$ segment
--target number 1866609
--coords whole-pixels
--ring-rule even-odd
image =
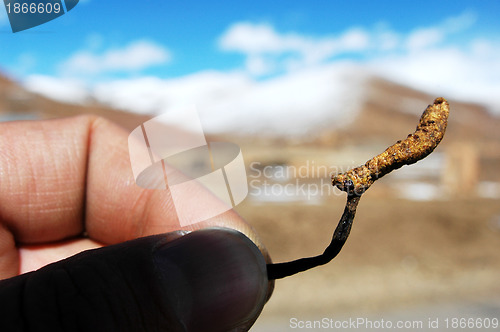
[[[46,13],[48,14],[53,13],[57,14],[61,12],[62,8],[60,3],[17,3],[17,2],[13,4],[9,3],[6,4],[7,13],[10,14],[42,14]]]
[[[497,329],[499,326],[499,318],[447,318],[444,320],[447,329],[451,328],[452,329],[458,329],[458,328],[462,329],[466,328],[471,329]]]

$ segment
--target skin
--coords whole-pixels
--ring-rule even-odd
[[[0,279],[13,277],[61,260],[87,249],[99,248],[154,234],[177,232],[164,237],[164,240],[174,240],[187,232],[214,227],[223,227],[240,231],[255,243],[266,261],[270,262],[267,252],[253,229],[233,209],[208,220],[184,227],[179,226],[169,190],[150,190],[141,188],[134,183],[127,147],[128,132],[106,120],[95,116],[80,116],[70,118],[42,121],[25,121],[0,123]],[[242,329],[251,325],[262,308],[260,307]],[[271,295],[273,283],[268,283],[267,298]],[[208,195],[205,201],[217,203],[214,197]]]
[[[84,250],[122,242],[143,236],[180,230],[191,231],[208,227],[220,226],[239,230],[255,242],[267,258],[267,252],[253,229],[233,209],[209,220],[180,228],[168,190],[148,190],[139,187],[135,184],[131,170],[127,146],[128,132],[104,119],[92,116],[80,116],[65,119],[0,123],[0,278],[7,278],[32,270]]]

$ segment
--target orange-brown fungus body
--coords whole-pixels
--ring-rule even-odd
[[[384,152],[366,162],[365,165],[352,169],[345,173],[338,175],[332,177],[332,184],[340,189],[350,194],[360,195],[365,191],[373,184],[375,180],[404,165],[412,164],[425,157],[431,153],[443,138],[447,125],[447,121],[449,113],[449,105],[446,99],[440,97],[435,100],[433,105],[429,105],[422,115],[415,132],[402,141],[399,141],[385,150]]]

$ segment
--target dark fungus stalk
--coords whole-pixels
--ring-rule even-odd
[[[415,132],[402,141],[397,142],[382,153],[371,159],[363,165],[344,173],[332,177],[332,184],[348,194],[345,208],[341,218],[335,230],[330,244],[321,255],[296,260],[284,263],[267,264],[268,280],[280,279],[330,262],[340,251],[349,236],[358,203],[362,194],[379,178],[404,165],[410,165],[424,158],[433,151],[443,138],[446,129],[449,112],[449,103],[443,98],[437,98],[423,113]]]

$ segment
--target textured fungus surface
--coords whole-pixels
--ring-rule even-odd
[[[446,130],[449,113],[449,105],[445,98],[437,98],[432,105],[429,105],[422,115],[414,133],[408,135],[406,139],[397,142],[375,157],[369,160],[363,165],[341,174],[332,177],[332,184],[348,194],[345,209],[333,235],[331,243],[321,255],[304,258],[285,263],[267,264],[268,280],[283,278],[329,262],[338,254],[349,235],[352,224],[360,197],[377,179],[402,166],[412,164],[424,158],[432,152],[441,141]]]
[[[343,191],[360,195],[370,187],[377,179],[382,177],[392,171],[406,165],[412,164],[424,158],[432,152],[442,139],[446,129],[449,112],[449,103],[443,98],[437,98],[432,105],[429,105],[422,115],[416,130],[413,134],[409,134],[406,139],[397,142],[393,145],[389,147],[382,153],[371,159],[364,164],[345,173],[338,175],[332,177],[332,184]]]

